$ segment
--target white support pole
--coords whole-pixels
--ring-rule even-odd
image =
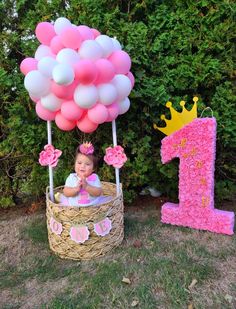
[[[112,122],[112,131],[113,141],[113,145],[114,147],[117,146],[117,140],[116,127],[116,123],[114,119]],[[119,194],[120,181],[119,176],[119,168],[115,168],[116,185],[116,191],[118,197]]]
[[[53,185],[53,170],[52,166],[49,166],[49,180],[50,194],[50,198],[52,202],[54,202]],[[48,140],[48,144],[52,145],[52,141],[51,126],[51,121],[47,121],[47,132]]]

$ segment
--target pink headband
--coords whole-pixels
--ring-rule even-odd
[[[79,146],[79,149],[81,153],[86,155],[93,154],[94,150],[94,148],[92,144],[93,143],[87,142],[85,142]]]

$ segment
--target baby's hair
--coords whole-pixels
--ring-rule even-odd
[[[90,159],[93,162],[94,170],[98,169],[97,168],[98,162],[98,158],[92,154],[85,154],[80,151],[80,146],[78,146],[76,150],[75,157],[75,162],[76,160],[78,155],[80,154],[85,156]]]

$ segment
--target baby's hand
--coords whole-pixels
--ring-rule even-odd
[[[79,192],[82,186],[82,180],[81,179],[77,182],[77,186],[75,187],[78,192]]]
[[[81,186],[83,189],[87,189],[86,188],[88,184],[85,178],[82,178],[81,181]]]

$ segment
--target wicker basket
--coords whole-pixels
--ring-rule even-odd
[[[123,200],[122,186],[120,186],[120,192],[118,196],[116,196],[116,185],[112,183],[102,182],[103,195],[114,197],[110,201],[98,206],[80,207],[74,207],[62,206],[51,201],[49,197],[49,188],[47,188],[46,197],[47,205],[47,209],[46,213],[47,217],[47,223],[49,244],[52,251],[62,258],[78,260],[88,260],[105,255],[108,252],[113,248],[118,246],[122,242],[124,235],[123,217],[124,213]],[[88,240],[83,243],[75,243],[70,237],[70,228],[76,225],[83,225],[88,227],[90,234]],[[109,234],[105,236],[99,236],[94,232],[93,225],[94,224],[105,218],[108,217],[112,223],[112,228]],[[51,231],[50,224],[51,217],[62,224],[62,231],[60,235],[58,235]],[[54,188],[54,193],[58,192],[62,192],[63,187]]]

